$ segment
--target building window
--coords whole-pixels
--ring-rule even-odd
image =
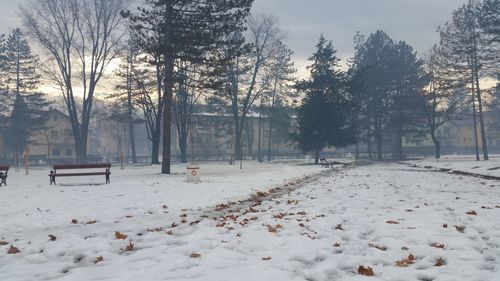
[[[60,149],[52,149],[52,156],[60,156],[61,154],[61,153]]]
[[[65,156],[73,156],[73,152],[72,149],[66,149],[65,152]]]

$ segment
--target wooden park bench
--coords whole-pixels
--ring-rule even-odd
[[[8,174],[9,166],[0,166],[0,187],[2,184],[6,186],[7,184],[6,180],[8,176]]]
[[[56,184],[56,177],[65,177],[88,176],[95,176],[104,175],[106,179],[106,183],[110,183],[110,177],[111,171],[110,173],[111,163],[105,163],[103,164],[64,164],[54,165],[49,175],[50,184]],[[106,170],[102,172],[78,172],[58,173],[57,170],[75,170],[96,169],[100,169],[101,167]]]

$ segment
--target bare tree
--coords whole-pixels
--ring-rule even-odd
[[[248,31],[246,35],[247,42],[250,43],[250,48],[249,53],[233,55],[228,53],[222,54],[231,60],[227,65],[227,79],[225,89],[221,94],[221,98],[230,104],[234,127],[234,146],[236,159],[242,159],[242,142],[243,130],[248,112],[256,100],[260,98],[263,93],[270,89],[269,81],[265,75],[265,68],[269,66],[270,62],[277,50],[278,44],[285,34],[280,30],[278,19],[271,15],[260,14],[251,16],[248,21]]]
[[[86,162],[88,133],[94,98],[97,87],[111,61],[115,59],[118,53],[119,42],[123,34],[121,11],[127,8],[129,1],[112,0],[38,0],[21,7],[23,22],[30,35],[43,47],[50,57],[50,65],[46,68],[50,78],[58,87],[63,95],[66,108],[71,121],[78,162]],[[82,101],[81,106],[77,103],[78,98]]]

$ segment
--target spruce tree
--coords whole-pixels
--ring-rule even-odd
[[[40,66],[38,57],[32,54],[29,44],[20,29],[14,29],[9,35],[6,44],[6,54],[7,58],[6,71],[7,82],[9,89],[9,94],[15,101],[13,105],[13,112],[10,120],[9,131],[15,126],[22,128],[26,128],[27,132],[23,134],[13,133],[12,136],[26,139],[16,139],[15,142],[20,143],[26,143],[29,135],[43,128],[46,120],[47,108],[49,104],[44,94],[37,91],[40,79],[39,70]],[[16,108],[17,105],[22,108]],[[22,125],[20,122],[26,122]]]
[[[320,152],[325,148],[330,146],[341,147],[355,142],[355,129],[350,122],[350,117],[353,107],[352,101],[344,90],[344,75],[339,69],[339,59],[336,54],[337,51],[333,48],[332,42],[327,41],[322,34],[316,47],[316,51],[310,59],[312,63],[308,68],[312,77],[308,80],[299,82],[296,87],[301,91],[305,93],[305,97],[298,109],[298,132],[292,136],[293,140],[297,142],[299,149],[305,153],[310,152],[314,152],[315,164],[319,163]]]

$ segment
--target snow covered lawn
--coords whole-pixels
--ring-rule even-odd
[[[0,240],[12,243],[0,247],[0,280],[244,280],[433,280],[437,281],[448,280],[499,280],[500,271],[500,183],[411,168],[396,164],[382,164],[356,167],[328,172],[312,166],[254,165],[245,172],[220,171],[220,175],[204,176],[208,183],[192,186],[183,182],[185,176],[179,175],[166,179],[150,170],[143,169],[128,173],[117,171],[112,175],[112,184],[100,186],[65,186],[49,187],[44,177],[35,185],[26,182],[0,189]],[[6,254],[11,244],[22,252],[15,254]],[[369,278],[358,274],[361,265],[362,273],[375,275]],[[73,225],[71,219],[79,220]]]

